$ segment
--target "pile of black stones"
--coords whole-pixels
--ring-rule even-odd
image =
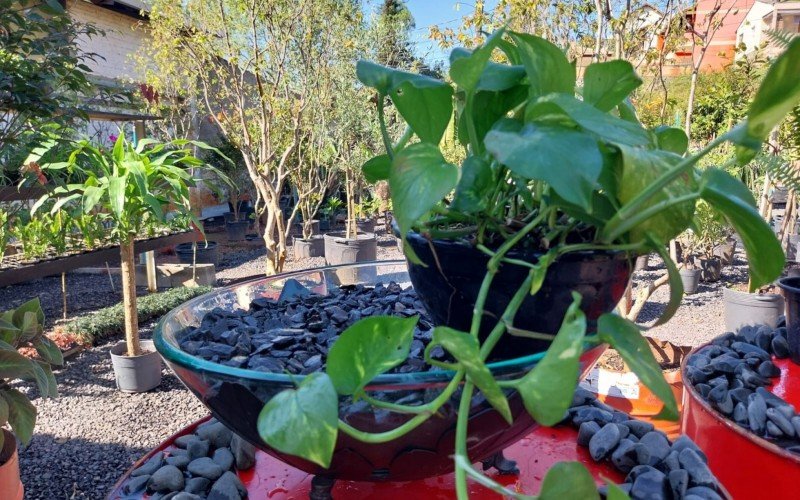
[[[287,280],[277,301],[264,298],[252,300],[249,309],[225,310],[217,307],[204,315],[199,326],[187,328],[176,336],[182,350],[194,356],[232,367],[277,373],[304,374],[324,370],[328,351],[340,334],[350,326],[364,317],[383,315],[406,317],[421,315],[415,329],[408,359],[389,373],[404,373],[426,371],[433,368],[424,362],[424,351],[432,336],[432,324],[422,304],[411,286],[405,289],[396,282],[378,283],[373,287],[349,285],[331,289],[327,295],[314,294],[296,280]],[[448,357],[440,346],[431,351],[432,359],[444,360]]]
[[[123,487],[123,494],[137,497],[147,493],[149,499],[160,500],[197,500],[205,498],[212,500],[239,500],[247,497],[247,491],[235,471],[249,469],[255,465],[255,447],[242,439],[217,420],[213,418],[195,428],[194,433],[181,436],[176,439],[172,448],[157,453],[140,466],[131,472],[129,479]]]
[[[631,418],[628,414],[615,409],[598,400],[593,393],[579,387],[575,392],[567,420],[579,429],[577,441],[580,446],[588,447],[592,460],[599,461],[610,460],[614,467],[627,475],[624,483],[618,486],[633,499],[671,500],[715,500],[723,498],[718,481],[709,468],[705,454],[691,439],[684,435],[671,442],[664,432],[657,430],[652,423]],[[605,487],[601,487],[600,492],[604,497],[607,492]]]
[[[790,356],[785,320],[781,319],[775,329],[767,325],[741,327],[736,333],[729,332],[717,337],[707,346],[699,350],[687,360],[686,374],[688,381],[701,397],[720,413],[743,428],[793,453],[800,454],[800,416],[792,405],[766,389],[772,382],[772,378],[780,376],[781,371],[772,361],[772,356],[782,359]]]

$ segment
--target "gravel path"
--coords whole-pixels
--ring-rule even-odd
[[[104,497],[114,483],[138,458],[177,431],[208,413],[197,398],[188,391],[165,367],[160,388],[144,394],[125,394],[116,389],[109,351],[115,340],[83,352],[69,361],[64,369],[56,372],[60,398],[48,400],[36,399],[34,403],[38,410],[35,434],[30,444],[20,451],[20,469],[27,499],[50,500],[80,498],[98,499]],[[143,338],[151,337],[151,324],[142,329]]]
[[[108,351],[116,339],[83,352],[69,360],[65,368],[56,372],[61,397],[54,400],[34,399],[39,413],[34,439],[20,454],[21,471],[28,499],[102,498],[121,475],[142,455],[181,428],[208,413],[196,397],[187,391],[165,367],[162,385],[154,392],[133,395],[123,394],[116,389]],[[652,329],[649,334],[683,345],[697,345],[723,332],[722,287],[746,281],[746,266],[740,253],[734,266],[724,268],[721,282],[714,284],[701,284],[699,293],[684,298],[683,306],[669,324]],[[116,293],[112,291],[107,275],[68,274],[70,317],[119,302],[119,277],[115,277]],[[61,317],[60,277],[54,277],[0,289],[0,310],[13,307],[35,296],[40,296],[48,319]],[[246,277],[259,275],[263,272],[265,252],[261,246],[226,252],[216,276],[220,285]],[[654,322],[667,303],[668,289],[664,287],[656,292],[642,312],[640,321],[646,324]],[[394,237],[379,230],[378,258],[382,260],[401,258]],[[295,262],[290,249],[286,270],[294,270],[325,265],[323,258]],[[636,276],[637,281],[656,279],[663,271],[663,263],[652,258],[650,268]],[[153,323],[143,326],[142,337],[149,338]],[[27,390],[35,392],[34,388],[23,385]]]

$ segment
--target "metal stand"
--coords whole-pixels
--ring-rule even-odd
[[[483,471],[493,468],[497,470],[502,475],[519,475],[520,472],[515,461],[506,458],[501,450],[500,452],[483,461],[482,460]]]
[[[311,483],[311,489],[309,492],[309,500],[332,500],[332,490],[335,484],[335,479],[323,476],[313,476]]]

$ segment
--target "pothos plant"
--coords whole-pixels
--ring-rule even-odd
[[[367,161],[363,168],[368,181],[389,180],[396,221],[402,236],[413,230],[427,238],[464,239],[490,256],[468,333],[436,326],[425,357],[429,364],[452,371],[452,378],[439,397],[423,406],[391,405],[390,409],[415,415],[393,431],[372,434],[354,429],[337,418],[337,396],[352,396],[382,406],[363,389],[374,377],[402,363],[409,352],[415,320],[380,317],[366,318],[346,329],[330,351],[325,373],[312,374],[268,402],[260,415],[259,434],[272,447],[328,467],[339,432],[374,444],[394,440],[436,415],[438,409],[461,387],[454,456],[458,498],[467,498],[467,476],[510,498],[531,498],[505,488],[475,470],[467,454],[468,412],[474,391],[479,390],[508,422],[511,418],[507,396],[510,390],[519,391],[528,412],[542,425],[554,425],[564,418],[578,381],[579,358],[585,346],[607,343],[614,347],[642,382],[665,403],[660,418],[678,419],[674,398],[637,325],[615,314],[603,314],[589,336],[577,291],[545,356],[531,371],[517,380],[495,380],[486,363],[499,339],[506,333],[525,297],[538,291],[552,263],[571,251],[614,250],[635,254],[660,253],[668,267],[671,289],[669,305],[657,324],[665,323],[679,307],[683,291],[677,268],[666,251],[667,242],[690,226],[700,199],[725,218],[740,235],[749,257],[752,289],[772,280],[782,271],[784,257],[779,244],[755,208],[755,201],[747,188],[721,168],[697,169],[698,161],[721,144],[731,141],[738,150],[733,162],[749,162],[760,148],[764,138],[800,100],[800,39],[773,63],[743,122],[692,154],[684,131],[669,127],[645,128],[638,119],[629,96],[642,82],[628,62],[617,60],[587,66],[581,87],[577,86],[576,69],[559,48],[539,37],[500,29],[475,50],[454,49],[450,57],[450,83],[361,61],[356,68],[359,81],[377,92],[377,112],[386,152]],[[479,332],[489,287],[501,265],[525,266],[529,273],[488,336],[481,342]],[[460,166],[447,163],[438,144],[453,118],[467,156]],[[384,124],[388,98],[408,125],[403,136],[393,143]],[[542,251],[535,263],[507,258],[507,252],[522,245]],[[542,489],[576,479],[572,466],[556,468]],[[444,348],[454,360],[444,365],[428,356],[435,345]],[[420,261],[407,243],[404,250],[409,261]]]

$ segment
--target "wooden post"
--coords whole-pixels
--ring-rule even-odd
[[[66,277],[66,273],[62,272],[61,277],[62,293],[62,297],[63,319],[67,319],[67,298]]]
[[[138,321],[136,303],[136,289],[134,255],[134,248],[133,239],[127,241],[121,242],[120,246],[121,268],[121,279],[122,283],[125,327],[125,333],[127,346],[128,356],[136,356],[141,354],[139,343]]]
[[[145,262],[148,288],[149,293],[157,293],[157,281],[156,272],[155,255],[153,250],[143,253]]]

